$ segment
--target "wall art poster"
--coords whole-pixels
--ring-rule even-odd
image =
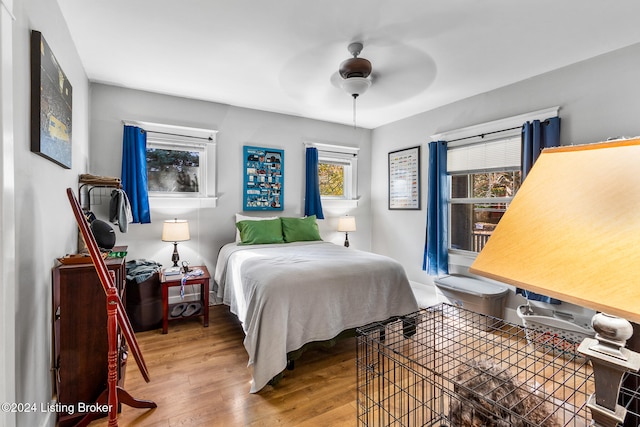
[[[413,209],[417,210],[421,209],[420,168],[420,146],[389,152],[389,209]]]
[[[40,32],[32,30],[31,39],[31,151],[48,159],[67,169],[71,169],[72,157],[72,87],[46,41]]]
[[[247,146],[243,146],[243,168],[244,172],[243,189],[243,209],[247,211],[264,210],[283,210],[284,158],[284,150]]]

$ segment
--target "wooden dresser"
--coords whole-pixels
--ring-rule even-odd
[[[108,366],[107,362],[108,350],[106,296],[93,264],[84,264],[58,265],[53,268],[53,331],[54,381],[58,402],[78,408],[78,403],[92,404],[107,387]],[[125,297],[126,273],[125,258],[106,258],[106,263],[109,270],[114,272],[116,286],[123,302],[127,301]],[[118,384],[123,387],[127,352],[126,343],[119,330],[118,342],[119,354]],[[72,414],[58,413],[59,426],[65,426],[75,424],[86,414],[77,412]],[[126,251],[126,247],[115,247],[114,251],[118,250]]]

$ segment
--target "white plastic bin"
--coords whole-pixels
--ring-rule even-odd
[[[478,313],[497,318],[502,319],[506,297],[509,291],[507,286],[492,283],[470,277],[459,275],[449,275],[434,279],[435,284],[448,300],[450,304]],[[486,325],[488,329],[496,325]]]
[[[574,315],[570,313],[564,313],[549,309],[538,307],[532,307],[528,305],[522,305],[518,307],[517,314],[522,320],[526,335],[527,340],[535,349],[552,352],[556,355],[563,355],[571,352],[576,353],[579,345],[585,337],[591,338],[595,336],[595,332],[591,326],[591,319],[587,317]]]

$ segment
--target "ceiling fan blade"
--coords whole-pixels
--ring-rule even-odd
[[[399,43],[387,43],[383,45],[371,44],[363,50],[367,55],[373,66],[373,71],[371,75],[372,84],[369,90],[361,96],[358,101],[362,108],[383,108],[411,98],[425,91],[434,82],[437,72],[435,62],[428,54],[414,47]]]
[[[383,109],[416,96],[427,89],[435,79],[437,69],[434,60],[426,53],[415,47],[398,42],[386,40],[383,44],[373,39],[365,40],[360,56],[370,61],[372,66],[371,87],[357,98],[357,109],[363,112],[369,109]],[[320,108],[347,114],[353,110],[353,97],[343,90],[341,84],[343,80],[338,71],[341,62],[350,57],[344,42],[337,41],[306,49],[292,56],[283,66],[278,76],[280,86],[287,95],[296,101],[299,106],[299,113]]]

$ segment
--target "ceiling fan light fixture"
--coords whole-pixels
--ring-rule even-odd
[[[356,128],[356,98],[366,92],[371,85],[372,81],[369,77],[372,70],[371,62],[366,59],[358,57],[364,45],[359,42],[353,42],[348,47],[349,52],[354,56],[346,60],[341,63],[339,69],[339,73],[343,80],[340,83],[342,89],[353,97],[353,120],[354,128]]]
[[[368,90],[372,83],[370,79],[362,77],[350,77],[342,80],[341,85],[342,89],[354,97],[364,94]]]

